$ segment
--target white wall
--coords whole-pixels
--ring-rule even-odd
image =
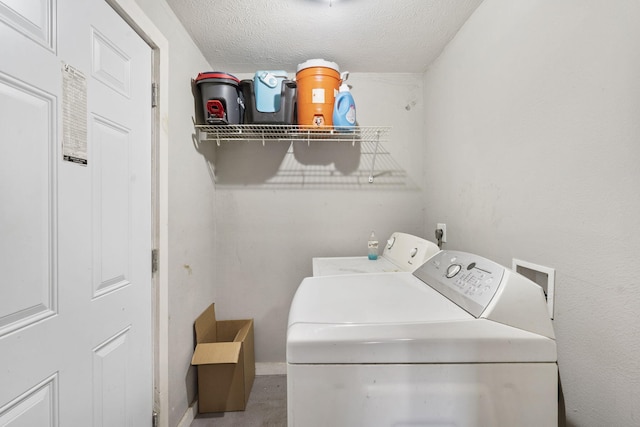
[[[472,251],[509,266],[513,257],[556,268],[556,307],[554,324],[557,336],[560,377],[566,405],[567,426],[639,425],[640,421],[640,321],[640,290],[636,268],[640,245],[640,27],[640,4],[637,0],[597,1],[571,0],[555,1],[529,1],[485,0],[425,76],[426,211],[425,228],[431,231],[437,222],[447,222],[448,248]]]
[[[294,293],[303,278],[312,274],[312,256],[365,255],[368,236],[373,229],[383,241],[395,230],[421,235],[423,221],[423,197],[418,185],[423,180],[422,125],[422,76],[413,74],[353,74],[348,78],[356,104],[358,123],[362,126],[392,126],[391,141],[384,147],[407,174],[406,184],[387,189],[382,185],[365,181],[360,187],[340,188],[340,173],[316,187],[294,186],[283,188],[260,183],[269,177],[257,172],[262,162],[272,162],[267,158],[281,148],[256,146],[255,151],[238,148],[242,155],[232,156],[226,152],[235,148],[223,145],[217,153],[218,169],[222,175],[226,166],[241,170],[237,185],[219,185],[216,190],[216,257],[217,309],[221,318],[255,318],[256,362],[284,362],[286,327],[290,303]],[[339,159],[350,149],[328,144],[319,147],[315,157],[319,162]],[[219,164],[226,161],[236,162],[229,164]]]
[[[209,165],[200,151],[194,145],[193,134],[194,98],[191,92],[191,81],[199,72],[208,70],[209,66],[166,3],[153,0],[136,0],[138,4],[169,41],[169,87],[161,87],[160,91],[169,91],[168,121],[161,124],[169,129],[169,169],[168,232],[169,252],[168,256],[169,304],[169,397],[169,426],[176,426],[196,395],[196,371],[190,364],[194,346],[193,321],[210,303],[215,301],[214,268],[213,260],[215,256],[214,237],[214,187]],[[204,147],[205,155],[209,148]]]

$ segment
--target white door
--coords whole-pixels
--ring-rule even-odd
[[[151,202],[151,50],[103,0],[0,0],[0,426],[123,427],[150,426],[153,397],[152,375]]]

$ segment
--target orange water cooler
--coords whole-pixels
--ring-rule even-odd
[[[315,126],[319,127],[328,126],[333,126],[333,114],[335,98],[338,93],[339,88],[342,81],[338,66],[335,62],[326,61],[322,59],[312,59],[298,65],[296,76],[297,88],[297,120],[299,125],[306,126]]]

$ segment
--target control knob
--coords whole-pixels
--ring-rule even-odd
[[[462,267],[460,264],[451,264],[447,269],[446,273],[446,277],[448,278],[452,278],[453,277],[461,271]]]

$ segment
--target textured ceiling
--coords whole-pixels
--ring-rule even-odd
[[[233,73],[252,72],[265,69],[295,72],[298,64],[313,58],[321,58],[338,63],[341,71],[360,72],[424,72],[483,0],[234,0],[166,0],[179,18],[214,69]]]

